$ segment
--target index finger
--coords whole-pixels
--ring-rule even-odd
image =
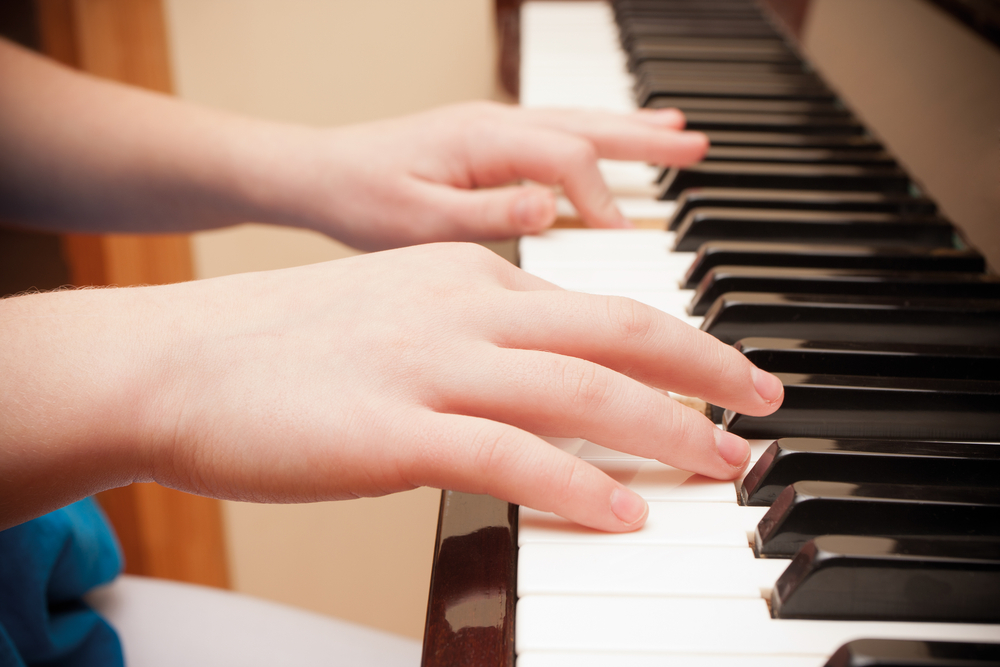
[[[523,117],[529,124],[582,137],[592,143],[599,157],[610,159],[640,161],[667,166],[686,166],[701,161],[708,148],[708,137],[701,132],[682,132],[685,117],[678,110],[670,109],[652,111],[644,110],[630,115],[599,111],[579,110],[531,109],[523,112]]]
[[[543,350],[584,359],[612,369],[652,386],[703,399],[720,406],[753,416],[767,415],[777,410],[783,400],[783,389],[779,378],[757,368],[738,351],[709,335],[654,308],[627,298],[541,290],[520,292],[516,297],[524,317],[510,322],[497,343],[506,347]]]

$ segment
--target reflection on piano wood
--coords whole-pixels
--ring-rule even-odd
[[[783,375],[787,402],[772,418],[755,419],[714,409],[718,423],[751,439],[751,471],[736,484],[711,480],[579,440],[552,440],[649,499],[650,517],[643,530],[623,535],[597,534],[547,514],[485,498],[444,492],[425,643],[424,665],[682,665],[698,667],[818,667],[822,665],[1000,665],[1000,284],[964,237],[911,182],[911,176],[783,39],[750,0],[617,0],[617,30],[608,5],[594,2],[526,3],[522,16],[522,104],[629,109],[636,105],[681,107],[692,127],[709,133],[714,147],[701,167],[663,172],[644,165],[607,163],[602,168],[629,218],[660,221],[656,229],[609,231],[560,229],[520,242],[521,267],[568,289],[635,298],[735,344],[761,367]],[[483,508],[472,516],[444,510],[462,505]],[[479,552],[465,547],[489,543],[497,548]]]

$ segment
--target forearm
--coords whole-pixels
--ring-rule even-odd
[[[301,148],[322,131],[254,120],[181,103],[172,98],[80,75],[0,40],[0,216],[9,221],[57,231],[165,232],[186,231],[257,220],[300,225],[294,176],[309,168],[301,163],[311,154]]]

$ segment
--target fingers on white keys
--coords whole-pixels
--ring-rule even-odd
[[[659,110],[647,110],[632,114],[619,114],[597,111],[529,110],[525,117],[534,124],[583,137],[593,144],[599,156],[604,158],[641,161],[670,166],[683,166],[695,163],[703,158],[708,148],[708,138],[701,132],[681,132],[685,122],[683,114],[675,109]]]
[[[517,350],[497,350],[484,356],[475,369],[467,369],[466,388],[439,397],[432,406],[436,411],[475,416],[506,423],[534,434],[569,437],[582,437],[612,448],[663,462],[716,478],[730,479],[741,472],[749,456],[749,448],[744,440],[720,432],[708,419],[651,388],[618,372],[583,359],[539,351]]]
[[[509,329],[498,343],[503,346],[552,351],[563,355],[582,358],[618,371],[647,384],[704,400],[745,414],[759,416],[773,413],[780,405],[784,393],[777,377],[758,369],[735,349],[692,327],[653,308],[627,298],[595,296],[568,292],[556,298],[551,293],[527,291],[516,295],[526,316],[518,320],[520,326]]]
[[[619,532],[634,530],[642,526],[648,513],[648,507],[642,498],[591,465],[552,446],[534,435],[505,424],[469,416],[436,414],[431,416],[430,428],[424,430],[427,440],[420,449],[426,455],[417,457],[410,470],[412,483],[475,493],[486,493],[505,500],[544,511],[551,511],[579,524],[604,531]]]

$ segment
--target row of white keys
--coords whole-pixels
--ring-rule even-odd
[[[627,73],[626,58],[620,47],[611,9],[606,3],[590,2],[561,2],[527,2],[521,7],[520,104],[527,107],[566,107],[629,111],[636,107],[632,93],[632,77]]]
[[[820,667],[840,643],[861,636],[940,638],[998,638],[996,627],[799,621],[775,621],[769,616],[764,596],[787,561],[754,559],[746,540],[763,509],[737,507],[734,484],[708,480],[650,460],[632,457],[577,439],[553,443],[601,468],[651,501],[650,523],[640,532],[619,537],[585,530],[544,513],[520,510],[519,601],[516,619],[518,667],[664,667]],[[521,103],[527,107],[572,107],[623,111],[632,109],[631,84],[608,5],[594,2],[526,2],[522,7]],[[630,297],[698,326],[702,318],[689,318],[684,310],[692,295],[675,286],[692,259],[668,252],[674,238],[666,232],[618,232],[558,230],[521,241],[521,267],[567,289]],[[602,162],[601,170],[627,218],[666,220],[673,212],[673,203],[652,201],[656,169],[640,164]],[[572,207],[562,199],[558,214],[572,217]],[[756,459],[764,443],[752,443],[752,459]]]
[[[693,326],[700,325],[702,317],[689,317],[685,311],[694,291],[680,289],[678,282],[693,259],[694,253],[671,253],[674,233],[658,230],[600,230],[556,229],[539,236],[522,238],[519,246],[521,267],[527,271],[566,289],[597,294],[629,297],[663,311]]]
[[[626,58],[619,45],[617,31],[610,6],[600,2],[525,2],[521,10],[521,40],[520,105],[526,108],[573,108],[628,112],[636,109],[632,92],[633,78],[627,69]],[[608,186],[619,196],[618,206],[626,217],[640,220],[665,219],[671,212],[671,203],[654,201],[656,190],[653,182],[659,172],[656,168],[642,163],[602,160],[599,167]],[[575,209],[563,198],[558,211],[561,216],[575,217]]]
[[[883,622],[851,622],[772,619],[764,599],[683,597],[536,595],[520,598],[517,608],[516,649],[522,658],[530,652],[597,651],[632,653],[696,654],[739,657],[750,656],[829,656],[843,643],[863,637],[953,641],[998,641],[998,627],[989,625]],[[540,657],[535,657],[530,664],[544,664]]]
[[[771,620],[765,598],[786,562],[754,560],[745,542],[765,509],[737,506],[733,484],[703,481],[660,463],[613,453],[594,444],[562,441],[555,444],[600,467],[650,500],[649,525],[635,534],[611,535],[589,531],[544,513],[521,509],[517,637],[518,667],[556,667],[599,659],[626,666],[677,664],[711,667],[736,667],[754,663],[785,667],[818,667],[843,642],[862,637],[1000,641],[1000,630],[995,626],[972,625]],[[540,273],[560,286],[634,297],[652,305],[685,304],[690,297],[675,286],[691,258],[667,254],[672,235],[664,232],[601,232],[558,229],[540,238],[522,240],[522,259],[527,270]],[[654,274],[661,289],[651,290],[638,283]],[[752,456],[755,460],[766,443],[755,442]],[[700,318],[686,318],[695,326]]]

